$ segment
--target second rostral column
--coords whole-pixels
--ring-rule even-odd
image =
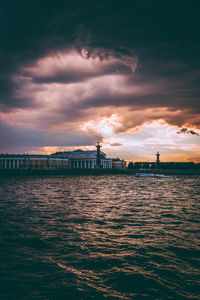
[[[100,148],[102,147],[99,143],[98,141],[96,147],[97,148],[96,161],[96,166],[99,170],[101,167],[101,155]]]

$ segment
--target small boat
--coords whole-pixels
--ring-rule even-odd
[[[147,177],[162,178],[170,178],[170,176],[159,173],[155,172],[157,173],[152,173],[152,169],[151,171],[151,173],[149,169],[144,170],[146,169],[140,169],[138,173],[136,173],[136,177]],[[158,170],[157,170],[158,172],[160,171]]]
[[[155,177],[162,178],[170,178],[170,176],[162,174],[155,174],[154,173]]]

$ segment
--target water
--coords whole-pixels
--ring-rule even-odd
[[[0,188],[0,232],[1,244],[0,248],[1,268],[0,283],[1,281],[0,299],[133,299],[200,299],[200,197],[200,177],[173,177],[168,179],[146,178],[138,178],[128,175],[107,175],[105,176],[39,177],[11,178],[1,179]]]

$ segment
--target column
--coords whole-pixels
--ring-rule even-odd
[[[84,167],[86,170],[86,160],[84,160]]]
[[[19,167],[19,159],[17,159],[17,170]]]
[[[94,169],[94,160],[92,160],[92,169]]]
[[[15,159],[13,159],[13,169],[15,169]]]
[[[9,158],[9,169],[11,169],[11,160]]]
[[[7,169],[7,160],[5,160],[4,163],[4,168]]]

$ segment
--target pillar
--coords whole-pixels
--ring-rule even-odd
[[[94,169],[94,160],[92,160],[92,169]]]

